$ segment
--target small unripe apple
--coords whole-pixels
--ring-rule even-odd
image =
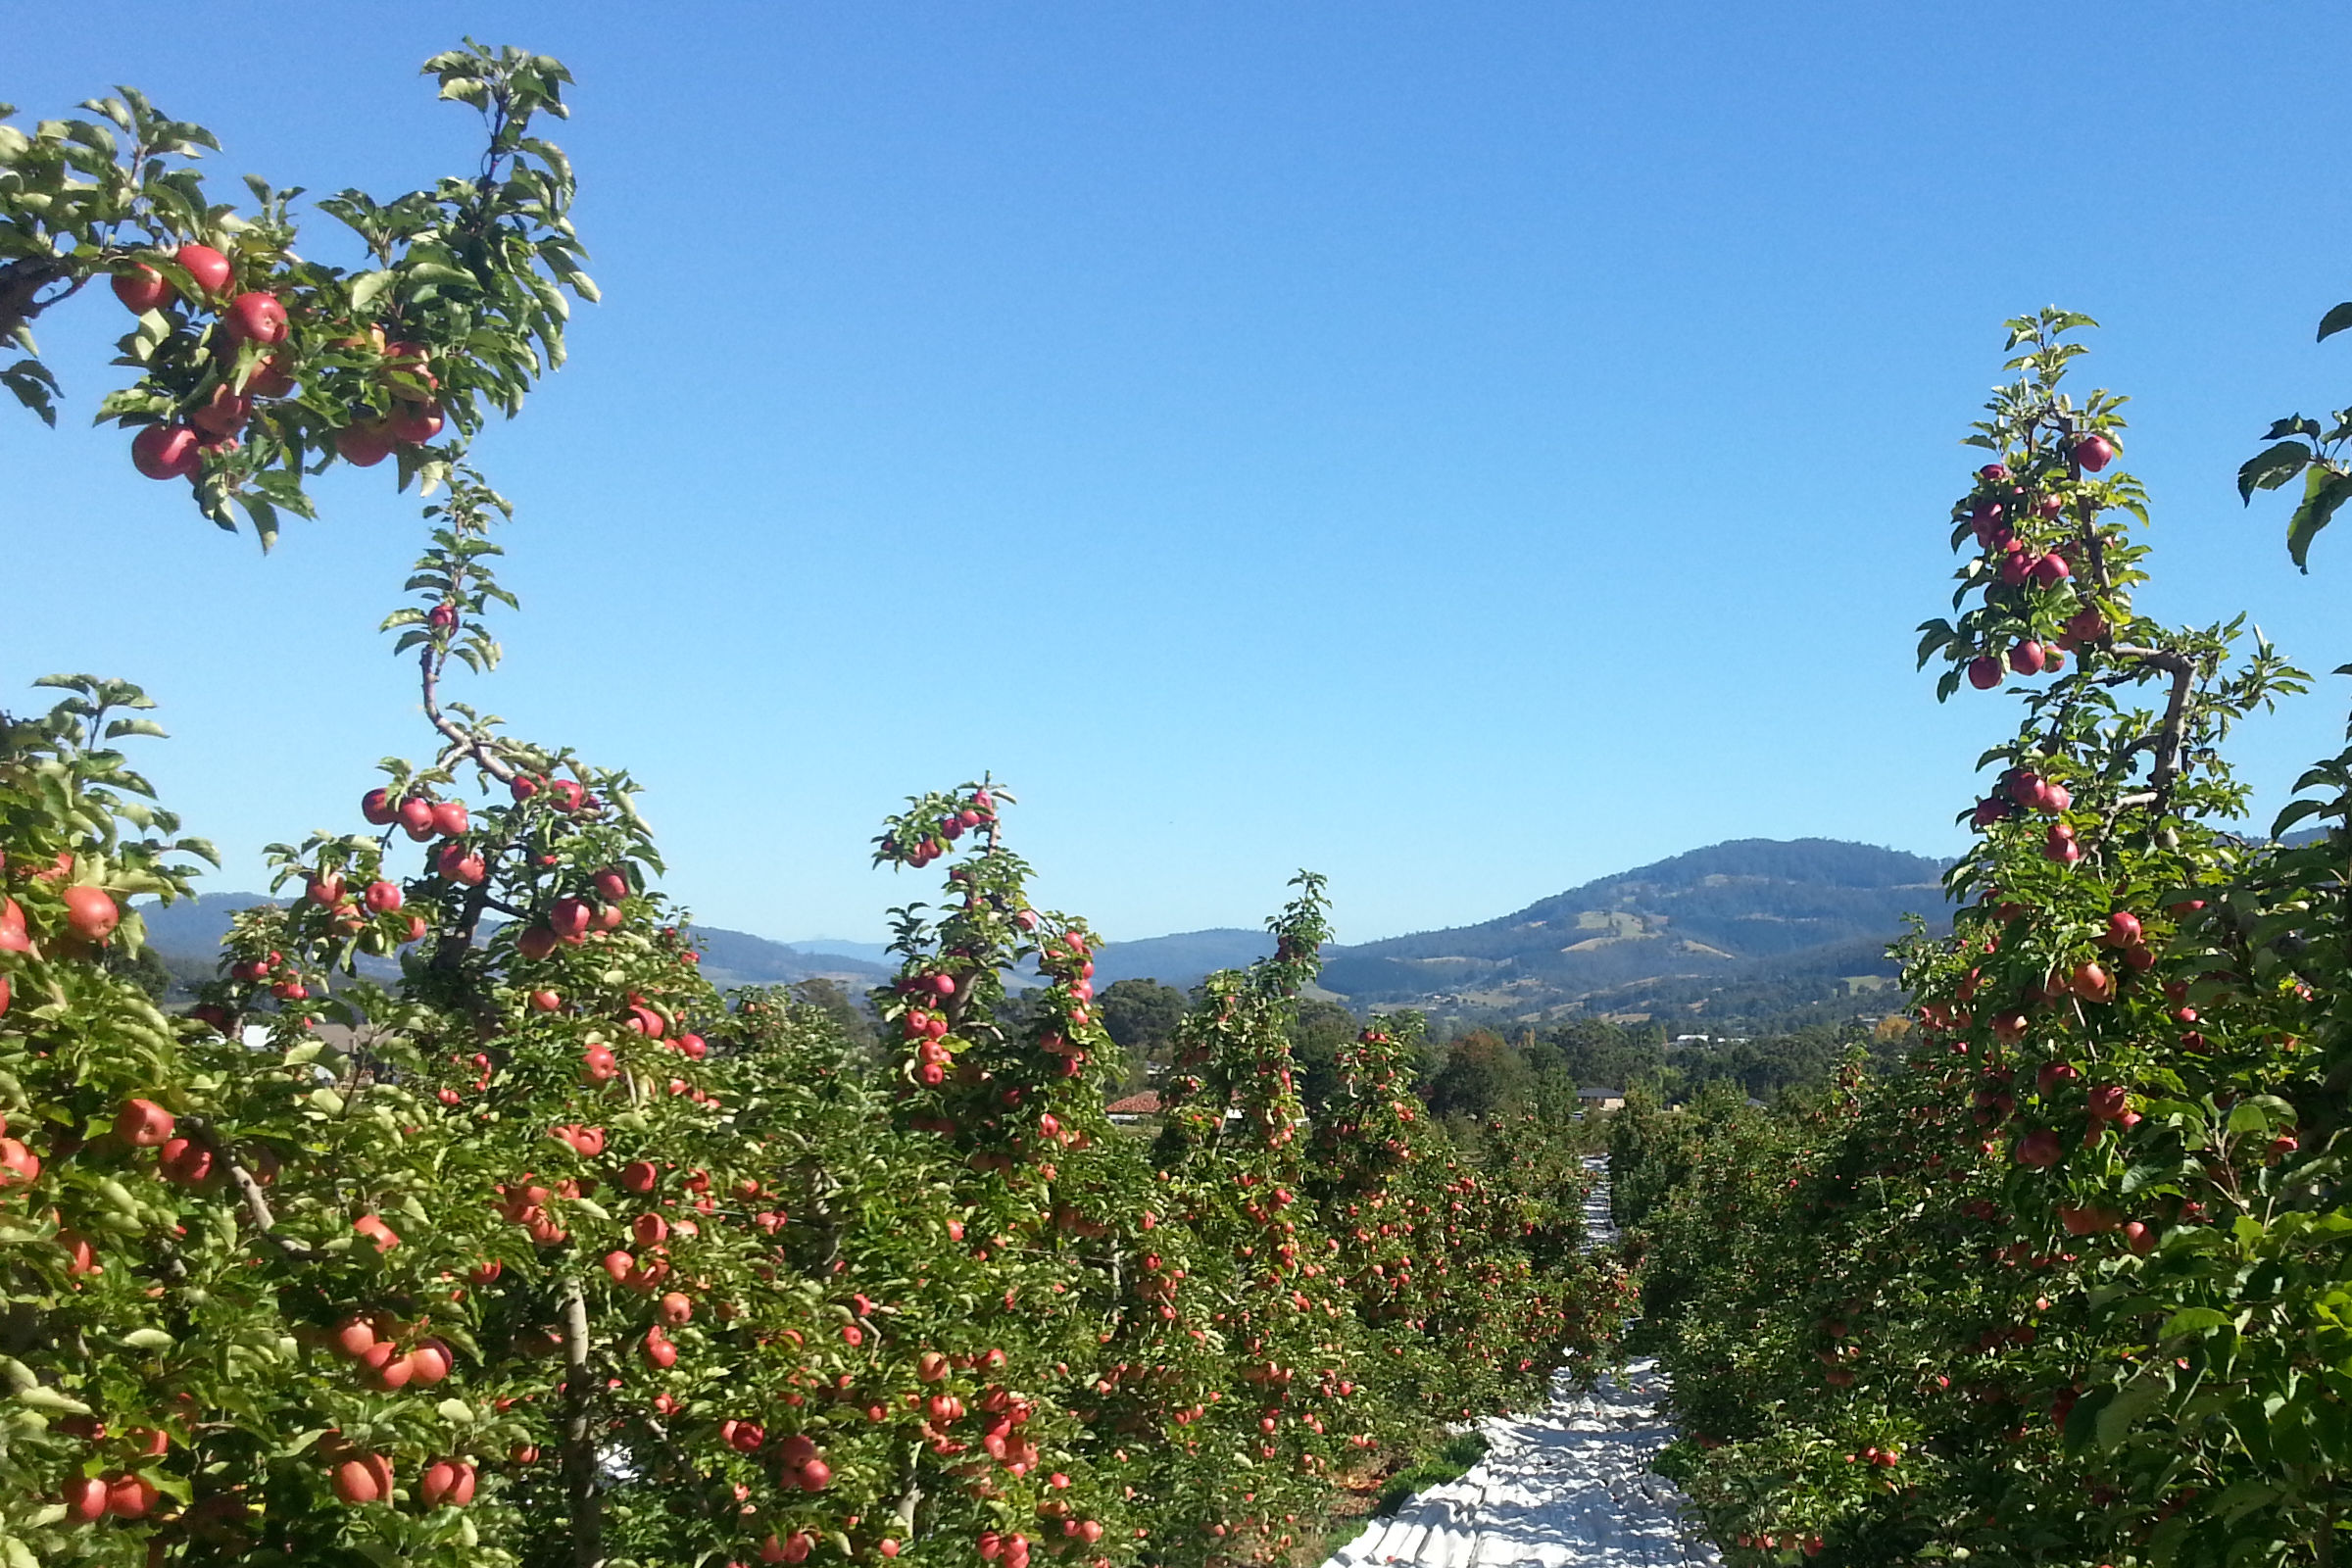
[[[132,441],[132,459],[134,466],[143,476],[158,480],[187,477],[197,471],[201,462],[199,438],[196,432],[184,424],[145,426]]]

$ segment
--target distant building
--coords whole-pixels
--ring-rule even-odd
[[[1605,1088],[1581,1088],[1576,1092],[1584,1109],[1592,1110],[1614,1110],[1623,1108],[1625,1102],[1624,1093],[1621,1089]]]

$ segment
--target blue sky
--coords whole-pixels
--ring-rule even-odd
[[[777,936],[874,936],[907,885],[867,869],[873,823],[904,795],[993,768],[1023,796],[1016,835],[1053,901],[1117,936],[1258,921],[1300,864],[1331,874],[1344,940],[1487,918],[1584,880],[1727,837],[1827,835],[1952,854],[1975,754],[2010,729],[2004,703],[1934,704],[1911,629],[1948,606],[1943,515],[1972,463],[1955,443],[1997,372],[2001,318],[2054,301],[2103,319],[2087,377],[2134,397],[2128,460],[2157,503],[2155,614],[2209,622],[2244,609],[2315,670],[2352,660],[2345,540],[2325,539],[2308,579],[2285,564],[2279,507],[2239,508],[2230,479],[2272,416],[2347,401],[2352,349],[2311,341],[2319,314],[2352,292],[2352,250],[2324,160],[2344,138],[2341,16],[2213,7],[1502,5],[466,6],[330,7],[130,4],[98,28],[54,6],[16,19],[0,98],[43,116],[122,80],[221,134],[216,174],[390,194],[469,163],[470,116],[432,102],[416,64],[465,31],[560,55],[573,68],[580,220],[607,302],[577,321],[571,365],[476,455],[520,508],[507,578],[526,601],[482,706],[640,776],[681,898],[705,920]],[[42,323],[74,404],[62,432],[0,416],[0,522],[10,543],[5,686],[59,667],[119,673],[150,686],[175,738],[142,757],[172,802],[228,853],[220,888],[256,886],[261,844],[349,826],[377,756],[424,751],[412,689],[375,633],[420,532],[382,473],[336,472],[268,561],[129,470],[119,435],[86,429],[121,318],[101,292]],[[2238,756],[2272,810],[2300,764],[2338,744],[2342,681],[2243,732]]]

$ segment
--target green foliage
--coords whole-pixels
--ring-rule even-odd
[[[1918,935],[1900,949],[1918,1015],[1907,1059],[1874,1074],[1856,1058],[1823,1095],[1790,1098],[1772,1115],[1731,1105],[1678,1118],[1629,1106],[1611,1151],[1644,1262],[1644,1331],[1663,1351],[1688,1436],[1663,1458],[1734,1563],[1960,1560],[2158,1564],[2331,1563],[2344,1543],[2336,1477],[2351,1438],[2336,1323],[2352,1282],[2352,1220],[2339,1205],[2342,1085],[2352,1054],[2345,759],[2313,768],[2280,825],[2325,824],[2325,835],[2290,847],[2224,831],[2245,801],[2221,753],[2234,724],[2305,683],[2264,643],[2237,654],[2238,625],[2166,630],[2132,610],[2145,553],[2122,518],[2145,518],[2140,491],[2088,442],[2120,435],[2119,400],[2100,392],[2078,408],[2059,389],[2082,318],[2046,313],[2011,324],[2018,371],[1973,438],[1996,455],[1955,511],[1963,598],[1983,598],[1957,624],[1932,623],[1923,656],[1947,662],[1938,695],[1955,692],[1970,662],[2048,636],[2079,667],[2030,671],[2016,739],[1985,753],[2000,778],[1971,813],[1980,838],[1946,880],[1961,904],[1948,941]],[[2004,582],[1998,562],[2021,552],[2069,562],[2050,581]]]
[[[160,297],[123,297],[136,316],[116,363],[135,372],[133,383],[104,398],[100,419],[186,443],[184,461],[157,477],[186,474],[203,514],[232,530],[241,513],[268,547],[283,514],[313,515],[305,480],[337,459],[369,466],[396,455],[399,482],[431,488],[446,478],[491,412],[517,413],[538,377],[562,364],[569,298],[596,299],[569,216],[574,186],[567,159],[532,129],[540,116],[564,117],[567,72],[555,60],[470,42],[425,63],[443,97],[480,112],[486,140],[478,172],[383,201],[347,189],[317,204],[360,240],[366,264],[351,270],[297,256],[296,191],[247,180],[248,210],[212,199],[196,162],[219,145],[201,126],[169,119],[132,88],[80,106],[93,118],[42,121],[28,133],[0,120],[0,336],[14,339],[26,356],[0,370],[0,384],[53,425],[59,382],[33,346],[32,322],[96,280],[153,284]],[[218,288],[200,279],[189,245],[204,247],[228,274]],[[257,334],[242,307],[259,300],[277,316]]]

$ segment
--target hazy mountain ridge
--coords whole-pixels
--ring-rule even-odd
[[[1585,884],[1487,922],[1329,949],[1320,987],[1357,1005],[1460,1004],[1518,1013],[1560,1009],[1712,1016],[1729,1008],[1745,1016],[1802,997],[1814,1004],[1893,976],[1882,953],[1911,912],[1944,924],[1941,861],[1897,851],[1828,839],[1750,840],[1715,845]],[[726,928],[697,926],[707,975],[720,988],[827,978],[855,993],[887,981],[894,968],[857,956],[864,946],[827,938],[820,952]],[[1264,930],[1212,928],[1104,945],[1095,956],[1097,989],[1134,977],[1187,989],[1214,970],[1242,966],[1272,952]],[[181,972],[209,965],[234,910],[270,900],[253,893],[214,893],[170,906],[144,906],[150,941]]]

